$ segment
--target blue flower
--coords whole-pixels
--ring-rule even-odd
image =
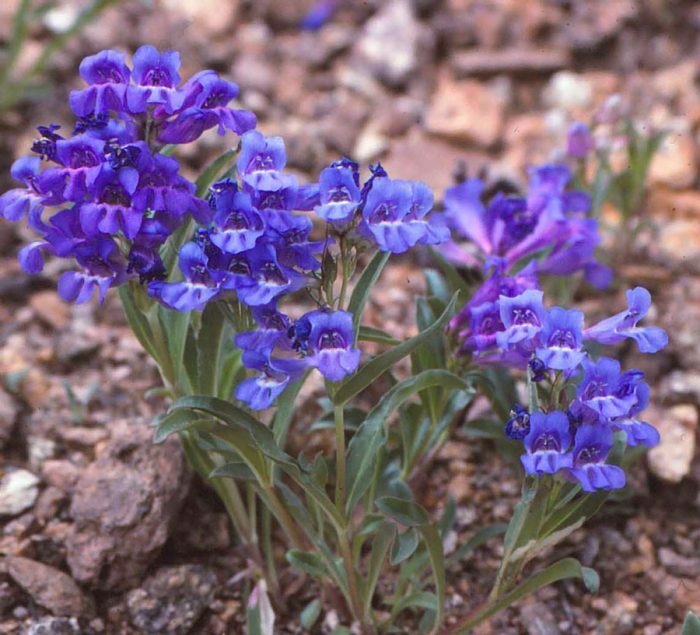
[[[628,309],[606,319],[593,326],[586,329],[583,334],[585,339],[594,340],[603,344],[610,345],[622,342],[626,338],[630,338],[637,342],[640,352],[645,353],[654,353],[664,348],[668,343],[668,336],[663,329],[656,327],[638,327],[637,323],[647,314],[651,304],[651,294],[641,286],[627,291]]]
[[[510,414],[511,415],[506,424],[504,431],[507,437],[514,440],[522,440],[527,436],[530,430],[530,414],[528,410],[518,404],[515,404]]]
[[[281,189],[286,183],[281,171],[286,165],[286,157],[284,143],[281,137],[266,137],[254,129],[242,135],[241,140],[241,150],[237,162],[238,172],[244,182],[255,190],[274,191]]]
[[[567,154],[571,157],[577,159],[583,159],[594,149],[594,141],[589,128],[584,122],[573,122],[569,128],[567,135]]]
[[[548,311],[544,325],[539,335],[540,345],[536,350],[536,355],[549,369],[570,371],[577,368],[587,353],[582,350],[582,331],[584,316],[582,312],[577,310],[566,310],[560,307],[554,307]]]
[[[433,194],[424,183],[394,180],[383,177],[376,178],[367,196],[362,212],[363,220],[359,230],[366,236],[374,240],[382,251],[389,251],[393,253],[403,253],[417,244],[436,244],[446,241],[449,237],[449,232],[441,216],[433,215],[429,221],[424,218],[433,207]]]
[[[522,465],[528,474],[554,474],[565,468],[571,467],[572,463],[571,455],[567,452],[571,443],[571,436],[569,430],[569,419],[563,411],[554,411],[546,414],[539,412],[530,414],[530,429],[524,440],[526,454],[521,456]]]
[[[500,296],[499,301],[499,307],[501,320],[504,326],[504,331],[497,334],[496,338],[499,346],[505,349],[516,346],[523,350],[529,350],[533,348],[535,338],[542,328],[546,320],[546,313],[542,303],[543,295],[542,291],[530,289],[514,297]]]
[[[160,52],[154,47],[150,45],[144,45],[137,50],[133,57],[133,69],[131,76],[135,84],[127,87],[126,100],[129,112],[138,114],[146,112],[148,106],[160,106],[168,115],[174,113],[182,107],[186,96],[185,92],[177,88],[181,78],[178,73],[180,66],[180,54],[175,51],[168,51]]]
[[[595,362],[585,357],[582,361],[584,372],[582,380],[577,389],[577,396],[579,400],[604,418],[625,417],[637,402],[637,398],[633,391],[627,390],[626,378],[622,376],[619,362],[613,359],[603,357]]]
[[[239,333],[235,339],[236,345],[244,351],[256,351],[260,353],[271,354],[275,348],[291,351],[292,347],[288,334],[291,326],[289,317],[279,312],[274,302],[270,304],[251,308],[251,314],[260,328],[253,331]]]
[[[547,367],[545,363],[540,359],[533,357],[528,362],[528,368],[531,375],[532,381],[537,382],[541,382],[546,378],[547,374]]]
[[[20,188],[9,190],[0,196],[0,215],[10,221],[17,222],[28,216],[31,225],[35,230],[40,226],[41,214],[45,206],[61,201],[60,196],[57,200],[57,193],[63,191],[64,179],[57,170],[46,170],[42,173],[39,172],[41,161],[38,157],[22,157],[14,162],[11,169],[12,178],[25,184],[26,188]]]
[[[317,310],[306,314],[300,319],[301,325],[295,332],[295,344],[298,349],[306,351],[308,355],[306,359],[307,364],[318,369],[323,376],[332,381],[338,381],[346,376],[355,372],[359,364],[360,356],[360,350],[354,347],[354,334],[352,314],[344,311]]]
[[[316,214],[328,222],[342,224],[349,222],[353,217],[360,204],[360,190],[355,181],[354,175],[351,169],[339,167],[329,167],[322,171],[319,180],[321,204],[315,208]]]
[[[634,397],[634,403],[625,415],[610,419],[608,423],[613,430],[622,430],[626,432],[628,446],[642,445],[652,447],[658,444],[660,439],[658,431],[650,424],[636,418],[648,405],[650,392],[649,385],[643,381],[644,373],[637,370],[630,370],[623,374],[618,386],[617,394],[622,397]]]
[[[605,464],[605,461],[613,445],[613,432],[606,426],[585,424],[580,426],[576,432],[572,454],[572,463],[567,472],[572,477],[581,484],[583,491],[590,492],[622,488],[625,484],[625,473],[619,466]]]
[[[173,120],[164,122],[159,126],[158,139],[163,143],[188,143],[197,139],[205,131],[215,126],[218,126],[218,134],[222,136],[229,130],[239,135],[255,128],[257,119],[251,111],[237,110],[227,107],[228,103],[238,95],[238,88],[236,84],[222,79],[213,71],[201,71],[188,80],[182,90],[189,96],[184,99],[184,108]]]
[[[99,237],[93,241],[85,242],[76,246],[74,255],[78,263],[83,269],[79,271],[69,271],[62,274],[58,283],[58,293],[65,301],[80,304],[90,300],[95,289],[98,290],[100,302],[104,301],[106,293],[111,286],[116,286],[122,283],[125,277],[125,267],[120,257],[118,248],[112,239],[105,237]]]
[[[61,139],[56,142],[56,161],[62,166],[61,173],[66,179],[66,185],[62,194],[66,201],[80,202],[87,196],[105,163],[104,152],[105,142],[86,134],[81,134],[68,139]]]
[[[130,84],[131,72],[125,61],[125,54],[112,50],[104,50],[94,55],[84,58],[81,63],[79,69],[81,77],[89,85],[85,89],[70,91],[70,104],[73,111],[78,117],[87,117],[93,115],[105,115],[112,111],[121,114],[125,109],[125,104],[127,88]]]
[[[215,201],[215,211],[213,221],[216,231],[210,234],[211,242],[224,252],[234,254],[251,249],[255,246],[258,239],[265,232],[265,225],[261,216],[253,207],[249,196],[244,192],[229,189],[217,195]]]
[[[262,410],[271,406],[276,398],[282,393],[288,384],[297,380],[303,373],[306,367],[304,360],[294,359],[273,359],[269,355],[253,351],[246,351],[243,356],[243,362],[246,368],[260,371],[258,375],[244,380],[236,387],[235,396],[254,410]]]
[[[208,267],[208,260],[202,247],[193,241],[182,246],[179,255],[179,266],[186,280],[177,282],[152,281],[148,286],[148,294],[157,299],[167,307],[179,311],[203,310],[208,302],[220,294],[219,284],[222,277]]]

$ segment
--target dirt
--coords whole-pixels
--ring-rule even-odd
[[[608,504],[597,518],[542,560],[572,555],[601,574],[600,593],[588,595],[578,582],[563,582],[546,588],[478,628],[478,633],[676,634],[688,608],[700,609],[700,462],[697,452],[676,452],[696,437],[699,405],[700,223],[696,142],[700,124],[699,47],[700,7],[692,1],[653,0],[588,3],[494,0],[340,2],[332,20],[318,32],[300,31],[297,26],[311,2],[228,1],[224,12],[217,1],[146,3],[122,0],[51,60],[47,75],[54,88],[49,99],[0,114],[0,188],[11,187],[7,174],[12,158],[27,152],[35,124],[70,122],[66,93],[79,84],[76,68],[81,57],[112,46],[131,51],[142,42],[182,51],[185,77],[202,67],[212,67],[240,83],[243,104],[259,113],[262,131],[286,136],[290,166],[306,179],[340,153],[385,163],[394,178],[423,178],[440,195],[456,174],[485,172],[487,181],[522,186],[527,166],[555,157],[572,117],[589,117],[613,91],[625,95],[644,121],[671,131],[653,171],[653,185],[644,212],[651,225],[618,269],[619,286],[604,295],[581,288],[576,300],[592,317],[623,306],[622,288],[639,284],[649,287],[656,302],[655,321],[670,330],[671,346],[651,361],[624,348],[625,363],[644,369],[653,388],[650,421],[669,425],[669,444],[649,465],[643,459],[632,469],[630,495]],[[0,222],[0,376],[0,452],[3,480],[25,483],[13,491],[12,507],[0,522],[0,633],[244,633],[245,561],[230,532],[222,505],[204,485],[190,476],[177,446],[152,446],[148,422],[165,404],[143,393],[159,384],[156,370],[130,334],[113,293],[103,305],[65,306],[54,296],[57,266],[32,279],[19,272],[15,253],[28,236],[25,230]],[[458,434],[435,459],[418,493],[429,508],[439,513],[449,493],[457,502],[457,527],[447,542],[455,549],[487,522],[507,522],[519,493],[519,477],[490,443]],[[398,257],[383,276],[367,318],[399,337],[415,329],[405,309],[422,290],[421,261]],[[495,576],[501,542],[496,538],[448,570],[448,616],[453,621],[483,601]],[[284,570],[288,610],[277,615],[278,633],[300,633],[299,611],[318,591]],[[186,168],[194,172],[227,144],[213,134],[185,153]],[[290,451],[331,445],[324,432],[306,433],[307,419],[294,420]],[[32,27],[26,55],[48,36],[47,26]],[[312,411],[319,391],[310,386],[301,411]],[[6,9],[0,15],[0,39],[8,36]],[[410,615],[398,627],[414,633]],[[7,478],[22,469],[36,478]]]

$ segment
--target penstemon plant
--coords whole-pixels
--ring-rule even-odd
[[[498,195],[484,206],[480,181],[470,180],[446,192],[444,213],[433,212],[433,195],[425,184],[391,179],[378,163],[362,182],[358,164],[344,157],[322,171],[316,184],[304,185],[287,172],[283,139],[259,133],[253,113],[228,108],[238,88],[212,71],[202,71],[180,85],[178,53],[143,46],[134,54],[131,69],[122,53],[107,50],[83,60],[79,70],[88,87],[72,92],[69,103],[78,118],[72,134],[64,139],[56,125],[41,128],[32,149],[37,156],[17,160],[12,175],[26,185],[0,196],[0,214],[11,221],[24,220],[42,238],[20,250],[20,264],[30,274],[42,271],[44,254],[73,259],[80,268],[62,273],[57,290],[64,300],[81,304],[116,287],[127,319],[139,341],[158,366],[169,408],[154,420],[156,443],[176,433],[192,467],[217,490],[249,563],[248,631],[273,633],[274,610],[284,610],[274,546],[282,533],[289,565],[318,580],[321,595],[300,614],[301,625],[311,629],[325,606],[334,605],[361,633],[404,632],[405,611],[418,614],[419,632],[442,631],[446,591],[444,541],[455,514],[451,504],[437,523],[416,499],[412,489],[454,430],[465,422],[478,389],[490,399],[499,421],[467,421],[466,431],[522,446],[523,496],[508,527],[486,527],[449,559],[466,556],[485,540],[505,532],[503,560],[489,599],[451,629],[462,633],[536,588],[566,577],[580,576],[590,589],[596,586],[596,574],[568,557],[520,581],[528,562],[582,525],[625,480],[622,464],[625,445],[653,445],[659,438],[653,427],[637,418],[649,399],[641,371],[622,372],[617,360],[591,357],[584,342],[612,345],[631,337],[643,352],[656,352],[667,340],[660,328],[636,326],[650,306],[650,295],[641,287],[628,292],[629,309],[586,329],[580,311],[544,307],[538,276],[579,272],[599,287],[608,284],[612,273],[595,259],[598,231],[587,193],[568,189],[572,171],[560,164],[535,169],[527,197]],[[437,269],[426,271],[428,295],[416,303],[417,335],[401,341],[381,329],[362,325],[363,311],[388,258],[421,245],[441,245],[434,253]],[[312,425],[334,430],[333,453],[292,456],[287,438],[303,383],[317,371],[325,382],[324,414]],[[240,136],[238,145],[209,164],[193,184],[181,175],[174,151],[214,127]],[[368,410],[357,397],[381,377],[388,388]],[[464,265],[484,271],[485,278],[476,291],[462,274]],[[399,381],[391,369],[409,356],[411,373]],[[528,405],[517,405],[516,384],[525,380]],[[359,342],[369,342],[379,353],[364,356]]]

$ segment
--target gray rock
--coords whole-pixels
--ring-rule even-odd
[[[168,633],[172,635],[183,635],[187,633],[214,598],[214,590],[217,582],[216,575],[210,570],[200,565],[183,565],[160,569],[139,588],[130,592],[127,597],[127,606],[133,625],[149,635],[160,633]]]
[[[663,547],[658,550],[658,557],[661,564],[673,575],[697,579],[700,575],[700,558],[683,556],[668,548]]]
[[[132,587],[139,581],[168,538],[174,520],[188,489],[189,477],[177,440],[173,439],[161,445],[154,445],[151,438],[152,432],[144,421],[131,422],[120,421],[112,427],[112,438],[101,455],[82,472],[74,488],[70,511],[75,523],[66,544],[68,564],[75,579],[103,590],[114,590]]]
[[[365,25],[363,34],[356,45],[356,52],[359,58],[359,63],[368,65],[374,76],[389,85],[397,87],[403,85],[417,69],[419,59],[418,52],[422,35],[422,28],[414,15],[410,0],[392,0],[384,5]]]
[[[44,617],[39,619],[33,619],[25,624],[25,635],[82,635],[85,631],[81,629],[80,624],[76,618]]]
[[[94,607],[92,599],[85,595],[72,578],[58,569],[27,558],[10,556],[4,560],[8,575],[31,596],[36,603],[58,616],[88,616],[94,614]]]
[[[38,486],[39,480],[37,476],[27,470],[19,469],[7,473],[0,481],[0,515],[13,516],[18,514],[32,507],[38,496]]]

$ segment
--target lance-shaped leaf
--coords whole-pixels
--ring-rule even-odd
[[[214,425],[213,420],[202,418],[200,414],[190,411],[181,411],[173,412],[157,417],[157,424],[154,434],[154,443],[158,444],[164,442],[171,434],[185,431],[193,429],[211,429]]]
[[[316,577],[324,577],[327,573],[322,559],[314,553],[310,552],[305,552],[298,549],[290,549],[286,554],[286,559],[291,565],[300,570]]]
[[[380,498],[376,501],[376,505],[385,515],[399,523],[411,527],[425,525],[431,521],[426,511],[418,504],[408,500],[388,496]]]
[[[395,364],[409,354],[442,328],[452,313],[457,299],[456,293],[442,315],[431,326],[397,346],[379,355],[370,361],[357,372],[340,383],[335,393],[333,400],[336,405],[343,405],[359,393]]]
[[[691,610],[687,614],[683,624],[681,635],[700,635],[700,619]]]
[[[596,592],[599,585],[599,578],[595,570],[582,566],[575,558],[564,558],[532,576],[506,594],[497,599],[493,603],[489,603],[472,615],[451,632],[455,635],[466,633],[472,628],[499,611],[509,606],[523,597],[534,592],[543,587],[563,579],[580,577],[589,591]]]
[[[370,485],[378,454],[378,450],[384,439],[384,424],[390,414],[411,396],[432,386],[438,385],[454,390],[468,388],[468,383],[449,371],[436,369],[425,371],[394,386],[371,411],[352,439],[348,447],[347,470],[348,482],[346,512],[350,513]]]
[[[380,526],[372,542],[370,558],[367,575],[364,585],[363,594],[363,607],[365,616],[369,617],[371,609],[371,604],[375,589],[378,582],[382,567],[392,542],[396,531],[395,526],[391,523],[384,521]]]
[[[360,327],[360,322],[367,302],[372,289],[390,256],[390,252],[384,252],[378,251],[372,258],[359,277],[350,299],[347,310],[353,315],[353,324],[356,338]]]
[[[397,565],[409,558],[415,551],[419,544],[419,533],[413,528],[409,528],[408,530],[398,536],[393,545],[390,558],[391,565]]]
[[[223,314],[216,303],[209,303],[201,314],[201,324],[196,339],[197,356],[196,387],[200,393],[208,395],[215,395],[218,389],[221,366],[222,340],[227,333],[227,323]]]

